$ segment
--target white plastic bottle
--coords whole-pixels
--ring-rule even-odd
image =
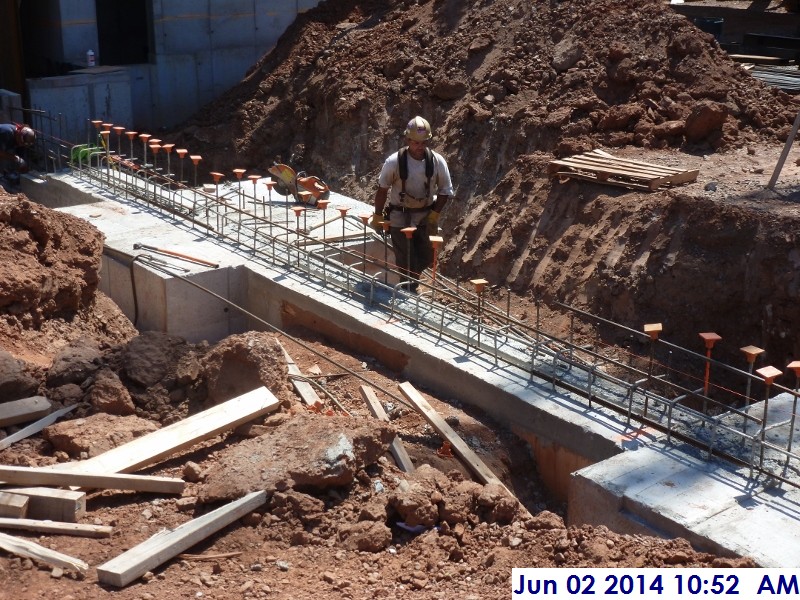
[[[95,58],[95,54],[93,50],[89,49],[86,54],[86,58],[87,66],[90,67],[94,67],[96,64]]]

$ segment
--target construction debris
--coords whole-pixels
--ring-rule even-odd
[[[179,554],[232,522],[262,505],[266,500],[266,493],[262,491],[251,493],[240,499],[184,524],[173,530],[164,530],[144,542],[111,560],[97,567],[98,580],[102,583],[122,587],[139,577],[151,569]]]
[[[82,573],[88,572],[89,565],[83,561],[44,547],[31,541],[15,538],[6,534],[0,533],[0,548],[14,554],[42,561],[46,563],[65,568],[76,570]]]
[[[639,161],[619,158],[600,150],[596,149],[590,152],[550,162],[549,173],[551,177],[578,179],[639,190],[654,191],[662,187],[692,182],[697,179],[700,170],[681,170]]]

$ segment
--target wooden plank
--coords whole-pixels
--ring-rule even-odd
[[[38,419],[47,415],[51,412],[52,406],[48,399],[40,395],[9,402],[0,403],[0,427],[4,427]]]
[[[170,456],[229,429],[233,429],[262,415],[277,409],[280,401],[266,388],[262,387],[220,404],[166,427],[84,461],[76,461],[44,467],[49,470],[100,474],[132,472]]]
[[[97,567],[97,575],[100,583],[122,587],[149,571],[198,543],[222,528],[262,505],[266,502],[266,491],[257,491],[186,523],[172,530],[164,530],[113,559]]]
[[[389,448],[399,468],[403,471],[409,473],[414,472],[415,466],[406,451],[399,436],[395,436]],[[374,391],[371,387],[362,384],[359,388],[361,394],[373,416],[378,419],[385,422],[389,422],[388,417]]]
[[[580,157],[576,157],[564,160],[553,161],[554,164],[579,169],[588,170],[596,172],[629,177],[639,179],[649,180],[655,177],[662,177],[664,174],[659,174],[643,172],[640,168],[634,166],[614,165],[609,164],[607,161],[603,161]]]
[[[429,404],[419,392],[407,381],[398,386],[401,392],[417,409],[420,413],[437,432],[441,436],[450,443],[455,452],[467,465],[483,483],[494,483],[503,488],[510,496],[515,497],[506,487],[460,437]]]
[[[181,494],[185,486],[185,481],[175,478],[137,475],[117,474],[105,474],[67,473],[35,468],[0,466],[0,482],[18,485],[41,486],[74,486],[82,488],[127,490],[171,494]]]
[[[69,523],[21,518],[0,518],[0,529],[8,529],[23,530],[62,535],[96,538],[109,537],[114,529],[110,526],[105,526],[85,524]]]
[[[74,523],[86,514],[86,492],[39,487],[30,488],[10,488],[3,490],[9,493],[20,494],[29,497],[27,517],[32,519],[49,520]]]
[[[88,572],[88,564],[83,561],[44,547],[40,545],[30,541],[13,537],[6,534],[0,533],[0,547],[8,552],[64,568],[73,569],[83,573]]]
[[[53,423],[62,416],[77,408],[81,404],[75,404],[50,414],[43,418],[27,426],[13,434],[8,436],[0,441],[0,450],[7,448],[12,444],[28,437],[42,430],[47,426]]]
[[[613,179],[600,180],[595,176],[573,172],[566,172],[558,171],[554,176],[577,179],[584,180],[596,183],[602,183],[637,190],[650,191],[650,188],[646,185],[641,184],[628,181],[612,180]]]
[[[0,491],[0,518],[6,518],[21,519],[26,517],[29,503],[29,498],[23,495]]]
[[[665,176],[674,175],[682,172],[682,170],[669,167],[665,167],[657,165],[624,159],[620,159],[590,153],[579,156],[580,160],[588,163],[630,170],[634,172],[639,173],[656,176]]]
[[[279,343],[287,363],[288,372],[292,381],[293,386],[305,404],[320,409],[325,405],[310,383],[291,377],[293,375],[297,375],[302,376],[302,372],[283,346]]]

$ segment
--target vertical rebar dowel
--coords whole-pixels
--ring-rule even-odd
[[[768,407],[770,388],[775,378],[783,373],[776,368],[771,366],[759,368],[756,372],[764,379],[765,390],[763,416],[760,433],[760,449],[759,468],[763,468],[764,450],[765,435],[766,431],[768,415]]]
[[[111,129],[116,133],[118,142],[118,156],[120,157],[122,156],[121,149],[121,141],[122,133],[124,132],[125,128],[121,126],[115,126]]]
[[[363,227],[362,258],[362,273],[366,274],[367,254],[367,229],[369,221],[372,215],[370,214],[360,214],[359,217],[362,222]]]
[[[655,345],[659,335],[663,328],[661,323],[656,323],[652,324],[644,324],[644,332],[648,334],[650,339],[650,345],[648,371],[648,382],[652,385],[652,376],[654,360]],[[643,413],[645,417],[647,416],[648,406],[648,396],[646,392],[644,395],[645,402],[644,403],[644,411]]]
[[[412,243],[413,236],[417,228],[414,226],[409,226],[401,229],[406,238],[406,255],[407,259],[406,272],[406,279],[409,291],[413,290],[413,283],[411,279],[411,265]]]
[[[797,407],[798,397],[798,393],[800,393],[800,361],[793,361],[786,367],[793,370],[796,376],[792,414],[790,421],[789,434],[789,438],[787,450],[790,454],[793,445],[794,429]],[[791,455],[787,454],[784,470],[788,467],[790,456]]]
[[[384,241],[384,284],[388,286],[388,272],[390,269],[388,261],[388,244],[386,241],[387,236],[389,235],[390,225],[389,221],[383,220],[385,221],[381,221],[381,225],[383,233]]]
[[[340,262],[344,263],[345,226],[345,217],[350,207],[336,207],[340,214],[342,221],[342,237],[340,251]]]
[[[221,219],[221,205],[219,193],[220,183],[221,180],[224,176],[224,174],[217,172],[211,172],[210,174],[214,180],[215,188],[216,219],[217,231],[219,235],[223,235],[224,223]]]
[[[167,168],[166,177],[171,180],[173,177],[171,170],[171,153],[175,145],[176,144],[163,144],[162,147],[166,155],[167,161]]]
[[[703,393],[704,397],[703,401],[704,403],[704,414],[706,407],[706,398],[708,397],[708,393],[710,376],[711,352],[716,342],[722,339],[718,334],[711,332],[699,333],[699,335],[704,342],[706,350],[706,355],[704,379]]]
[[[184,166],[185,158],[188,153],[188,149],[181,148],[180,149],[176,149],[176,153],[180,159],[179,168],[179,184],[181,188],[184,184]]]
[[[764,350],[754,346],[746,346],[739,349],[745,354],[748,365],[748,375],[746,384],[745,403],[745,414],[748,411],[750,402],[750,396],[752,380],[752,375],[756,359]],[[745,416],[743,426],[743,433],[747,433],[748,420]]]
[[[477,306],[477,340],[476,347],[479,351],[481,347],[482,312],[482,298],[484,289],[488,282],[486,279],[475,279],[474,280],[470,280],[474,287],[478,297]]]
[[[428,236],[433,249],[432,272],[432,299],[435,299],[436,291],[438,263],[438,257],[439,249],[443,241],[443,237],[438,235]]]
[[[243,210],[243,199],[241,187],[242,178],[247,169],[235,168],[233,172],[237,179],[237,192],[239,211]]]

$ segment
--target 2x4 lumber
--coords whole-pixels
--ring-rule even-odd
[[[28,398],[2,403],[0,405],[0,427],[4,427],[38,419],[47,415],[52,411],[52,405],[44,396],[34,396]]]
[[[0,548],[10,553],[26,557],[59,567],[73,569],[83,573],[88,572],[88,564],[83,561],[44,547],[34,542],[14,537],[6,534],[0,533]]]
[[[97,567],[97,575],[100,583],[122,587],[133,581],[142,575],[193,546],[222,528],[262,505],[266,502],[266,492],[262,490],[252,493],[202,516],[183,524],[172,530],[164,530],[113,559]]]
[[[415,466],[406,451],[399,436],[395,436],[390,445],[389,449],[397,464],[400,469],[405,472],[410,473],[415,470]],[[379,420],[389,422],[388,417],[374,391],[371,387],[362,384],[359,388],[361,394],[373,416]]]
[[[4,518],[21,519],[27,516],[29,500],[27,496],[0,491],[0,518]]]
[[[53,423],[62,416],[70,412],[79,406],[79,404],[75,404],[52,413],[23,428],[15,433],[0,440],[0,450],[4,449],[16,442],[26,438],[34,434],[39,432],[49,425]]]
[[[24,518],[0,518],[0,529],[9,529],[30,531],[53,534],[95,538],[109,537],[114,529],[110,526],[57,522],[46,520],[40,520]]]
[[[119,474],[103,474],[67,473],[35,468],[0,466],[0,481],[8,484],[38,486],[74,486],[83,488],[127,490],[171,494],[182,494],[186,482],[180,479],[165,477]]]
[[[420,393],[407,381],[398,386],[402,394],[411,402],[430,425],[443,438],[450,443],[454,451],[467,465],[470,469],[479,479],[483,484],[494,483],[503,488],[510,496],[515,497],[506,487],[461,438],[430,405]]]
[[[26,488],[10,488],[3,491],[23,495],[29,498],[27,517],[33,519],[48,520],[73,523],[86,514],[86,492],[40,487],[30,487]]]
[[[307,382],[291,377],[293,386],[305,404],[317,408],[321,408],[324,404],[314,389],[312,385]],[[283,346],[279,344],[286,360],[288,372],[290,376],[295,375],[302,376],[302,372]]]
[[[49,466],[48,470],[63,471],[73,473],[91,473],[100,474],[132,472],[170,456],[229,429],[233,429],[260,416],[277,409],[279,401],[267,388],[261,387],[238,397],[219,404],[192,416],[89,459],[82,461],[76,461]]]

